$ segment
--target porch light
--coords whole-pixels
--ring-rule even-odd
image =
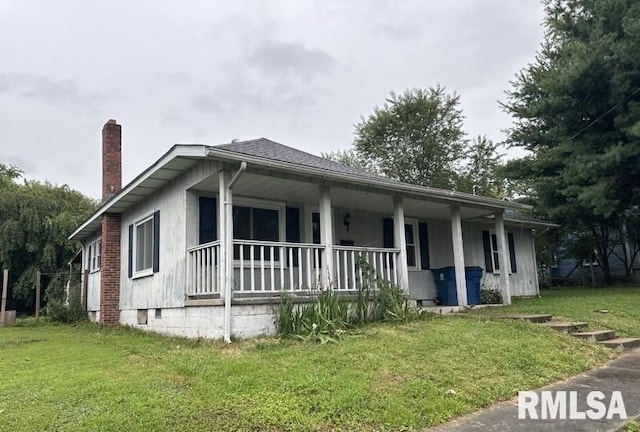
[[[349,211],[348,211],[344,213],[343,218],[343,222],[346,228],[347,232],[349,231],[349,227],[351,223],[351,215]]]

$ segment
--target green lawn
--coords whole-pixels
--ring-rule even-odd
[[[519,390],[535,388],[600,365],[616,354],[601,347],[580,341],[528,323],[499,321],[469,315],[431,318],[407,325],[377,325],[363,328],[334,343],[324,344],[263,339],[237,342],[227,347],[220,343],[166,338],[127,329],[100,331],[89,325],[76,327],[44,325],[0,329],[0,429],[15,431],[72,430],[112,431],[165,430],[379,430],[416,429],[434,425],[514,395]]]
[[[557,288],[549,290],[542,290],[540,298],[522,299],[515,299],[511,307],[490,308],[479,310],[473,313],[485,316],[500,315],[507,313],[546,313],[554,315],[554,318],[562,318],[567,320],[588,322],[591,329],[609,329],[616,330],[618,335],[628,337],[640,337],[640,286],[616,286],[603,288]],[[597,312],[605,309],[607,313]]]

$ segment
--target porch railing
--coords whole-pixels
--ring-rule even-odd
[[[240,240],[235,239],[234,244],[234,266],[235,290],[239,292],[264,292],[301,291],[320,288],[322,282],[322,253],[325,246],[317,244],[293,243]]]
[[[187,295],[192,297],[213,295],[220,292],[220,277],[219,273],[220,255],[220,241],[211,242],[187,249]]]
[[[364,279],[368,278],[374,289],[378,289],[378,280],[382,279],[394,284],[398,284],[397,266],[397,262],[399,255],[399,249],[356,247],[350,246],[333,246],[334,252],[335,277],[333,279],[334,289],[342,291],[355,290]]]
[[[322,288],[323,278],[323,254],[325,247],[319,244],[272,242],[235,239],[233,243],[234,292],[243,293],[254,293],[301,292]],[[379,278],[398,284],[397,266],[399,254],[399,249],[353,247],[333,245],[334,273],[329,279],[332,289],[342,291],[354,291],[366,277],[377,289]],[[221,293],[220,256],[220,242],[216,241],[187,249],[187,295],[193,297],[214,295]]]

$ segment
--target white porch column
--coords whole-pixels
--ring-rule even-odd
[[[397,266],[398,278],[398,285],[408,293],[409,291],[408,271],[406,246],[405,227],[405,221],[403,203],[403,198],[399,196],[395,196],[393,199],[394,209],[394,246],[400,250]]]
[[[452,237],[456,285],[457,291],[458,305],[462,306],[466,306],[468,303],[466,281],[465,270],[464,253],[461,221],[460,210],[458,206],[450,206],[451,219]]]
[[[228,187],[230,181],[231,175],[230,171],[224,170],[219,172],[219,187],[218,238],[220,242],[219,257],[219,283],[218,285],[221,297],[224,301],[224,339],[228,344],[231,340],[230,338],[231,330],[231,289],[233,281],[233,222],[231,214],[232,208],[232,201],[231,192]]]
[[[511,304],[511,294],[508,263],[509,263],[508,252],[504,225],[503,212],[495,212],[495,229],[498,245],[497,243],[499,254],[500,278],[504,304]]]
[[[321,243],[324,247],[322,254],[322,285],[325,289],[329,288],[335,277],[334,266],[333,241],[333,215],[330,192],[330,186],[320,185],[319,190],[319,203],[320,223]]]

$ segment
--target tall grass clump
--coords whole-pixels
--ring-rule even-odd
[[[305,303],[296,303],[290,295],[284,294],[277,309],[275,322],[278,335],[282,337],[291,337],[322,342],[334,341],[351,327],[377,321],[406,322],[420,318],[423,314],[411,307],[408,294],[398,286],[385,281],[377,275],[373,267],[364,258],[360,258],[356,265],[362,277],[358,284],[354,299],[350,301],[332,289],[322,290],[317,293],[311,293],[312,300]]]

